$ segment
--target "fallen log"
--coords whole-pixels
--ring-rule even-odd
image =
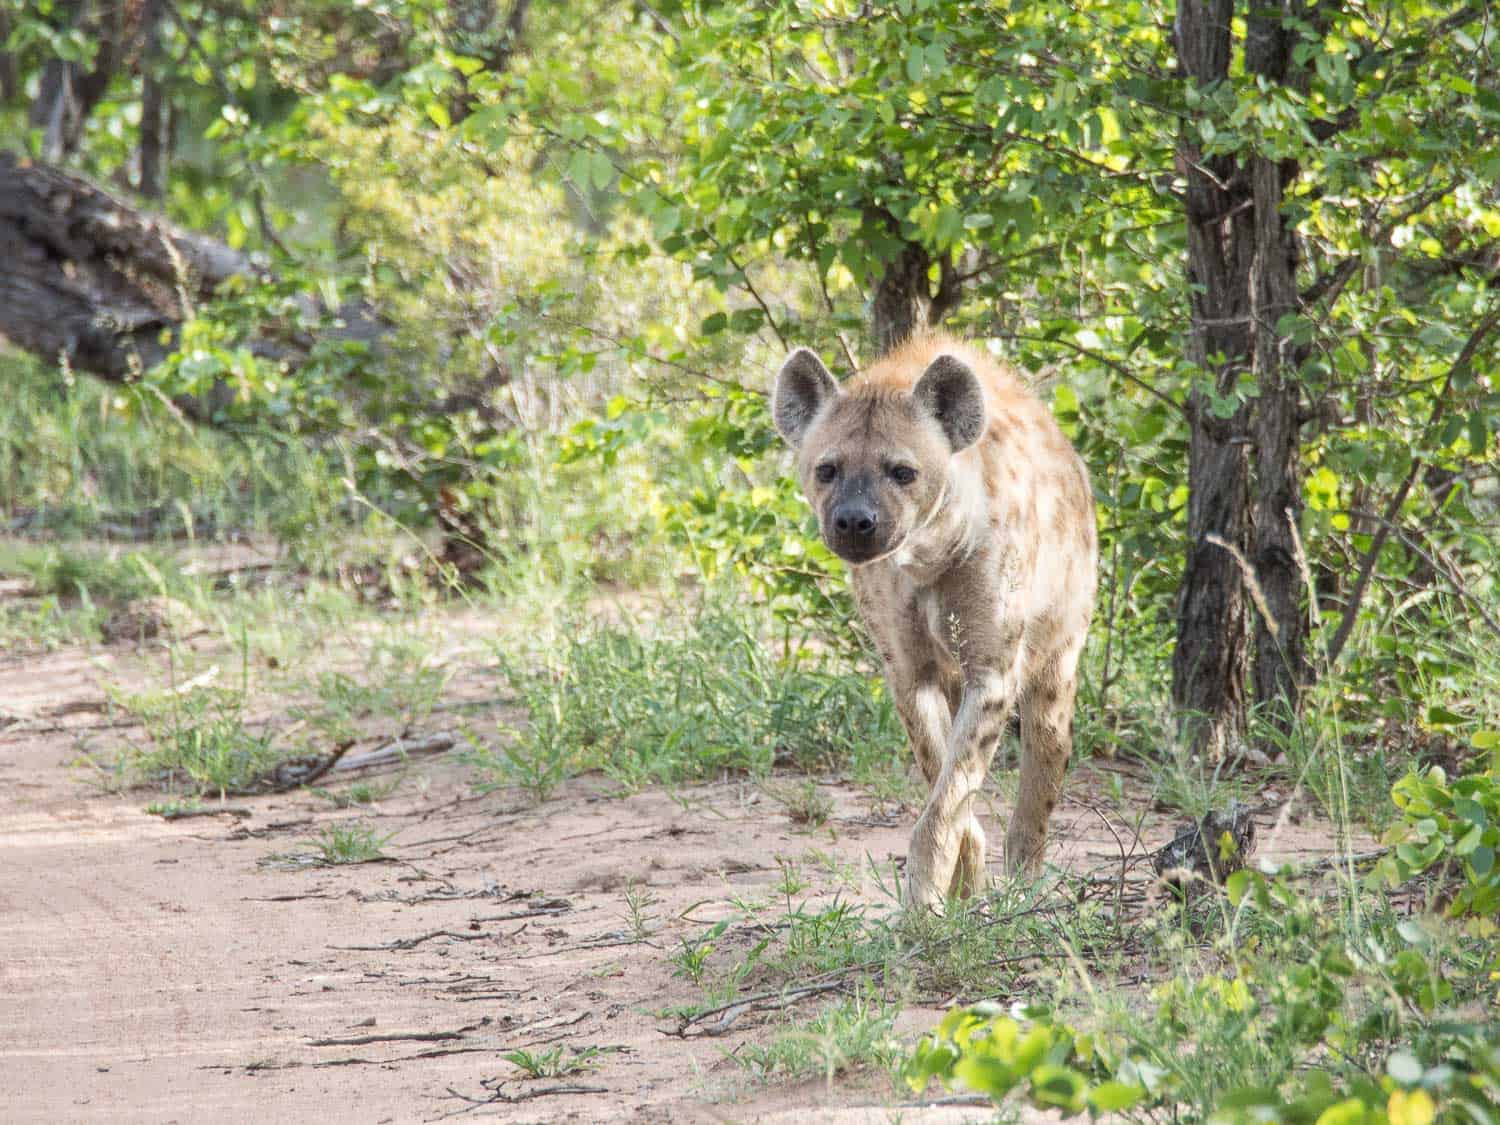
[[[207,235],[182,229],[76,174],[0,151],[0,261],[0,333],[18,348],[116,383],[134,379],[173,353],[178,329],[196,307],[213,299],[231,278],[265,285],[275,279],[266,265]],[[389,328],[364,305],[346,304],[330,315],[309,295],[293,297],[285,322],[267,326],[264,335],[246,342],[254,354],[296,367],[306,357],[314,343],[313,325],[319,336],[374,344]],[[212,421],[212,410],[200,401],[178,400],[178,406],[197,421]]]

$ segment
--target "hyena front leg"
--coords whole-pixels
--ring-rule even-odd
[[[1071,749],[1079,647],[1073,647],[1062,654],[1039,664],[1027,678],[1020,702],[1022,750],[1018,798],[1006,836],[1006,864],[1009,871],[1033,873],[1039,870],[1044,853],[1048,822],[1059,799]]]
[[[1015,694],[1013,673],[987,672],[967,682],[939,773],[914,831],[907,864],[908,905],[934,906],[941,903],[951,889],[964,893],[983,880],[983,837],[981,832],[965,854],[971,824],[977,833],[973,805],[986,777]]]
[[[960,696],[960,689],[946,690],[935,674],[896,692],[898,709],[908,733],[917,761],[930,790],[938,784],[951,739],[953,720],[953,699]],[[982,890],[986,884],[985,861],[986,841],[977,817],[971,812],[962,830],[956,874],[951,884],[941,888],[937,898],[922,901],[939,901],[950,892],[964,897]]]

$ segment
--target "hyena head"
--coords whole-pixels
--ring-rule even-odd
[[[873,561],[898,549],[907,536],[933,518],[946,497],[951,457],[976,442],[985,429],[984,395],[976,374],[962,360],[946,354],[936,357],[918,379],[873,385],[858,381],[845,392],[814,353],[804,347],[792,353],[777,376],[772,405],[775,426],[796,452],[802,486],[819,519],[822,537],[831,550],[853,565]]]

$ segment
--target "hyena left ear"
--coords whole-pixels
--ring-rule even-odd
[[[837,382],[814,352],[804,347],[794,351],[785,362],[778,375],[773,393],[772,410],[774,424],[785,440],[794,448],[799,446],[808,428],[825,403],[840,393]]]
[[[957,357],[944,354],[933,360],[912,390],[912,396],[942,427],[955,454],[975,443],[985,430],[986,416],[983,389],[973,369]]]

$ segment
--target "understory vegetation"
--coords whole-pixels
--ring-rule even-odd
[[[952,1088],[1013,1116],[1020,1103],[1134,1120],[1399,1125],[1500,1120],[1500,302],[1500,102],[1494,17],[1484,5],[1293,5],[1253,44],[1245,28],[1267,14],[1225,7],[1236,47],[1217,79],[1176,58],[1173,5],[1083,3],[449,4],[0,3],[0,188],[44,167],[112,188],[124,217],[157,212],[243,261],[205,298],[179,261],[168,284],[118,246],[67,275],[98,279],[96,323],[123,324],[104,298],[128,282],[142,329],[97,348],[45,351],[0,309],[0,559],[0,681],[71,648],[146,654],[161,682],[110,694],[98,735],[79,738],[79,774],[168,818],[231,811],[230,800],[305,788],[361,819],[407,781],[333,783],[340,755],[364,741],[407,770],[424,745],[457,750],[475,790],[533,808],[662,788],[692,815],[702,786],[730,779],[806,847],[777,859],[777,883],[669,936],[644,887],[626,887],[626,936],[670,965],[678,991],[656,1010],[684,1036],[768,1024],[758,1041],[725,1050],[747,1082],[873,1083],[886,1099],[930,1101]],[[1085,870],[1065,864],[928,917],[899,910],[900,864],[842,865],[818,847],[839,825],[832,790],[856,792],[871,822],[910,825],[925,794],[838,561],[823,546],[768,419],[765,388],[789,345],[810,343],[845,374],[902,331],[957,330],[1025,371],[1089,465],[1100,519],[1101,583],[1075,720],[1076,805],[1118,844],[1118,858]],[[1151,870],[1147,815],[1182,823],[1235,806],[1262,818],[1261,841],[1223,886],[1168,887]],[[1225,240],[1256,207],[1276,236],[1234,260],[1286,263],[1291,291],[1260,272],[1217,315],[1201,268],[1204,197]],[[383,862],[392,839],[359,818],[267,858],[273,869]],[[604,1065],[598,1049],[511,1053],[525,1078],[557,1078]],[[1321,856],[1296,866],[1259,860],[1302,821],[1317,825]],[[1195,638],[1183,607],[1209,587],[1223,593],[1221,629]],[[105,72],[93,101],[53,105],[54,75]],[[1001,816],[1015,784],[1016,739],[1005,738],[989,786]],[[1217,480],[1234,499],[1216,525],[1202,516]],[[901,1023],[916,1006],[952,1009],[930,1030]],[[1211,663],[1214,692],[1187,690]],[[1254,53],[1274,41],[1281,70]]]

